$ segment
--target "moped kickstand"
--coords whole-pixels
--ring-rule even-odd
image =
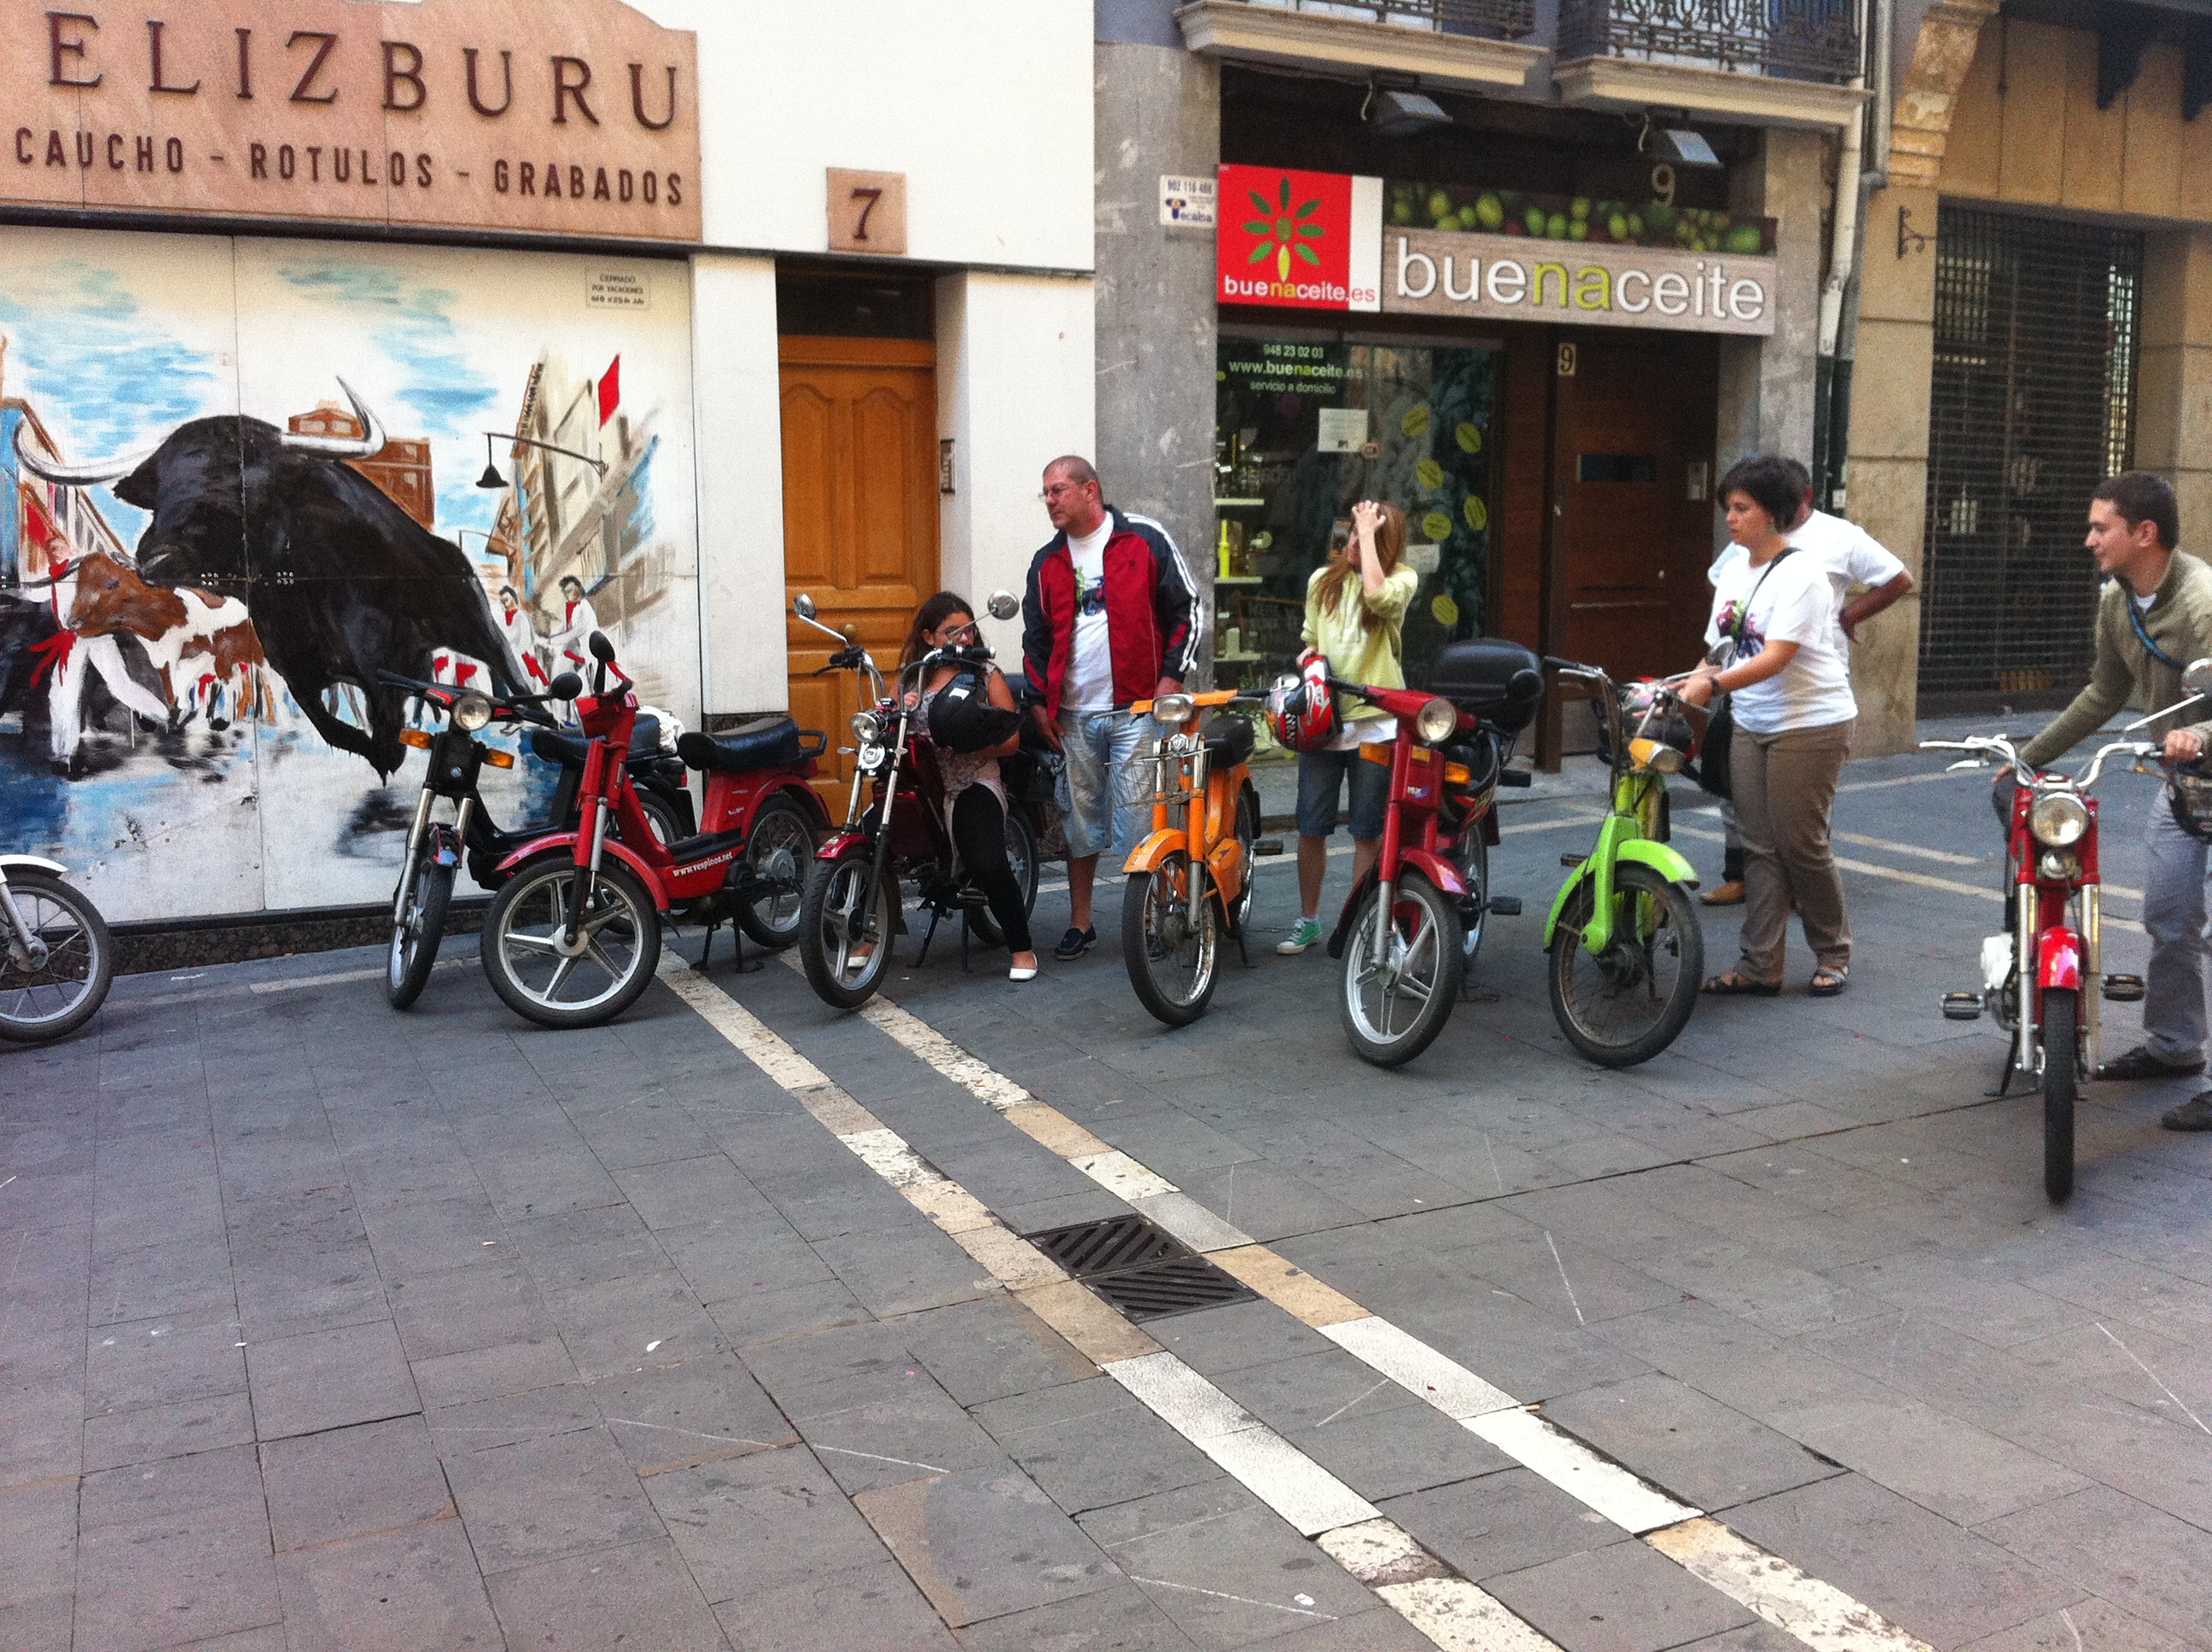
[[[919,969],[926,962],[928,951],[942,914],[941,909],[933,906],[932,909],[930,924],[914,967]]]
[[[755,973],[765,967],[763,960],[746,960],[742,928],[732,920],[729,924],[734,946],[733,971],[739,974]],[[709,922],[707,927],[700,957],[694,968],[702,974],[708,972],[714,934],[724,920],[717,919]]]
[[[2008,1095],[2010,1081],[2017,1070],[2010,1051],[2006,1055],[1998,1085],[1994,1089],[1985,1089],[1983,1093],[1985,1098],[1995,1099],[2003,1098]]]

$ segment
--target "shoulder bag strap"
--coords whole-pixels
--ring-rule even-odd
[[[2136,637],[2154,660],[2177,672],[2185,669],[2182,663],[2168,655],[2156,644],[2148,633],[2143,616],[2143,612],[2134,599],[2132,592],[2123,586],[2122,598]]]

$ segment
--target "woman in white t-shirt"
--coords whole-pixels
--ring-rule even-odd
[[[1794,520],[1802,496],[1787,462],[1765,455],[1737,464],[1723,479],[1718,490],[1732,539],[1747,551],[1718,576],[1706,640],[1712,651],[1682,688],[1686,698],[1704,705],[1718,691],[1729,692],[1735,726],[1729,762],[1731,793],[1745,847],[1747,903],[1737,966],[1703,983],[1708,993],[1773,996],[1781,991],[1789,916],[1796,908],[1816,966],[1807,990],[1813,996],[1835,996],[1847,987],[1852,940],[1829,838],[1829,813],[1856,714],[1832,585],[1826,568],[1814,556],[1790,550],[1782,525]]]

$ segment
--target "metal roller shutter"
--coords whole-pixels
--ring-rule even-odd
[[[1923,708],[1965,708],[2003,698],[2046,703],[2062,700],[2086,680],[2093,656],[2092,621],[2099,579],[2081,542],[2089,493],[2103,477],[2129,467],[2132,449],[2144,238],[2139,232],[1943,205],[1939,212],[1920,683]]]

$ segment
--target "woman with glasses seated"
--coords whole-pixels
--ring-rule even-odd
[[[1019,730],[1009,738],[979,751],[963,753],[939,746],[936,752],[951,833],[962,865],[987,901],[1011,951],[1010,979],[1018,982],[1035,979],[1038,969],[1020,885],[1007,855],[1006,840],[1006,801],[999,760],[1019,749]],[[981,641],[971,606],[958,594],[942,591],[925,601],[915,616],[902,655],[902,667],[915,664],[935,649],[972,646]],[[945,663],[927,672],[915,692],[920,726],[928,727],[931,701],[969,668]],[[1019,709],[1004,673],[994,665],[988,667],[988,692],[992,705],[1011,714]]]

